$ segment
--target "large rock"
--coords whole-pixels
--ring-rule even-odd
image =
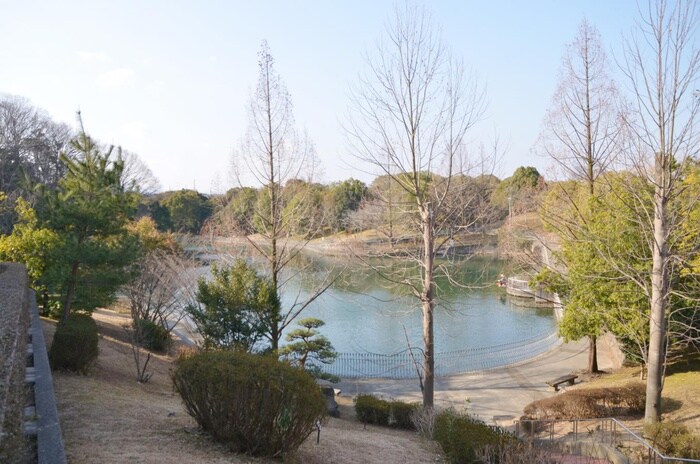
[[[335,399],[335,388],[328,386],[320,386],[321,391],[324,395],[326,399],[327,407],[328,414],[333,417],[339,417],[340,413],[338,407],[338,405]]]
[[[330,416],[335,417],[339,417],[340,415],[337,402],[336,403],[335,396],[341,392],[332,387],[332,383],[326,380],[322,379],[316,379],[316,382],[321,390],[326,399],[327,405],[327,411]]]

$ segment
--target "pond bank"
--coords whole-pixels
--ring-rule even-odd
[[[523,408],[531,402],[558,394],[545,383],[564,374],[586,371],[588,351],[588,341],[584,339],[577,342],[567,343],[534,358],[515,365],[436,379],[435,384],[435,404],[440,407],[453,407],[459,410],[466,409],[486,422],[504,426],[510,425],[522,415]],[[421,402],[421,395],[417,380],[360,379],[342,380],[336,387],[341,389],[343,395],[354,396],[360,393],[371,393],[412,402]],[[608,371],[616,367],[616,363],[608,346],[599,346],[599,368]]]
[[[317,238],[307,241],[297,238],[287,238],[283,240],[292,248],[303,248],[305,252],[310,252],[331,257],[346,257],[350,255],[361,257],[398,257],[413,252],[422,245],[422,239],[406,237],[396,238],[390,242],[388,238],[377,234],[364,233],[349,233]],[[495,256],[499,255],[498,238],[498,231],[494,230],[489,232],[464,234],[456,238],[438,254],[442,256],[461,256],[482,255]],[[264,244],[265,239],[256,234],[248,237],[216,237],[212,239],[213,246],[226,248],[250,245],[249,240],[259,244]]]

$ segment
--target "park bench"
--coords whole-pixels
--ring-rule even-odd
[[[554,388],[554,391],[559,391],[559,385],[566,383],[570,385],[574,385],[575,380],[578,376],[574,374],[567,374],[550,381],[546,382],[546,384]]]

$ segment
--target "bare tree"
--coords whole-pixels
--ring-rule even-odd
[[[164,329],[169,335],[186,316],[186,308],[196,302],[197,277],[195,271],[196,261],[185,256],[161,249],[156,249],[149,252],[135,265],[137,276],[122,289],[129,303],[131,322],[125,329],[132,351],[136,372],[136,380],[141,383],[147,383],[153,374],[148,369],[151,353],[143,353],[142,347],[147,343],[146,327],[141,321],[148,321]]]
[[[159,250],[155,250],[149,253],[136,265],[138,274],[136,278],[122,289],[129,301],[131,316],[135,324],[140,320],[146,320],[163,327],[169,334],[185,315],[185,308],[195,300],[196,285],[197,281],[194,271],[195,265],[194,261],[186,257]]]
[[[649,300],[650,307],[647,391],[645,421],[650,424],[660,419],[668,330],[669,302],[674,290],[672,283],[673,269],[680,258],[674,254],[673,236],[687,217],[673,210],[673,203],[678,198],[682,176],[689,161],[697,155],[700,146],[697,129],[698,99],[693,93],[697,89],[700,67],[700,54],[695,35],[698,17],[697,2],[656,0],[650,2],[646,8],[640,7],[640,17],[633,35],[627,40],[621,67],[627,78],[633,97],[628,126],[631,136],[628,151],[633,157],[631,164],[637,173],[651,185],[651,198],[645,197],[646,191],[638,191],[640,205],[648,201],[652,209],[641,209],[639,218],[650,231],[651,263]]]
[[[66,171],[65,165],[60,160],[60,153],[67,149],[74,134],[68,125],[56,123],[43,111],[31,105],[29,101],[21,97],[0,94],[0,190],[8,195],[8,200],[12,202],[19,196],[29,197],[32,193],[25,190],[24,180],[29,180],[31,184],[40,183],[53,189]],[[2,213],[0,217],[0,229],[9,233],[16,218],[13,213]]]
[[[122,182],[127,190],[138,192],[145,195],[149,195],[157,193],[161,187],[159,182],[151,170],[141,158],[135,153],[123,149],[119,154],[120,159],[124,162],[124,170],[122,176]]]
[[[568,45],[563,60],[562,74],[550,108],[544,120],[543,129],[537,144],[537,151],[548,156],[567,177],[586,184],[590,197],[594,196],[597,179],[613,166],[619,156],[620,146],[619,136],[621,128],[618,107],[619,98],[615,84],[608,75],[608,65],[598,31],[584,19],[574,41]],[[581,240],[586,233],[580,229],[586,225],[585,218],[579,217],[577,222],[564,224],[551,224],[562,234],[565,240]],[[592,332],[588,333],[589,347],[588,371],[593,373],[598,371],[596,334]],[[564,192],[560,198],[572,200],[577,197]],[[545,216],[545,221],[555,222],[559,219],[555,216]],[[581,210],[573,208],[574,212]],[[567,185],[561,184],[562,189]]]
[[[274,61],[267,44],[263,41],[259,55],[259,73],[257,86],[251,97],[248,109],[249,125],[242,149],[234,164],[234,173],[242,187],[245,173],[262,187],[262,197],[258,198],[252,218],[252,229],[259,233],[260,241],[248,235],[248,241],[265,260],[267,270],[280,299],[289,276],[283,276],[283,271],[300,253],[314,234],[309,233],[302,237],[292,237],[291,231],[298,218],[307,217],[310,205],[303,197],[292,203],[287,203],[282,191],[287,183],[296,179],[304,179],[309,181],[313,178],[316,160],[314,147],[306,134],[299,138],[295,130],[291,98],[281,78],[274,68]],[[281,308],[278,314],[270,314],[267,335],[273,350],[278,349],[283,330],[313,301],[330,286],[330,282],[324,282],[307,298],[296,295],[289,307]],[[321,225],[312,223],[306,226],[312,229]]]
[[[420,302],[423,316],[423,376],[422,389],[424,406],[432,408],[434,399],[435,352],[433,315],[437,300],[436,275],[444,270],[435,262],[436,255],[452,238],[450,228],[457,212],[449,206],[454,190],[458,156],[464,145],[466,133],[481,116],[484,109],[484,99],[474,80],[466,77],[460,65],[453,60],[438,34],[434,31],[429,14],[424,10],[407,4],[405,8],[396,8],[392,23],[387,27],[385,39],[377,44],[376,53],[367,57],[369,72],[353,90],[353,104],[347,132],[353,152],[358,159],[371,165],[402,189],[411,202],[412,226],[417,242],[417,251],[407,250],[406,258],[420,266],[420,277],[414,278],[395,274],[385,269],[374,268],[387,280],[407,286]]]
[[[557,89],[552,99],[552,104],[544,120],[543,129],[538,141],[537,150],[552,159],[568,178],[584,181],[593,196],[597,178],[612,167],[618,158],[620,149],[619,136],[621,127],[618,106],[619,100],[617,88],[607,72],[608,65],[598,30],[583,19],[576,37],[568,46],[563,60],[562,73]]]

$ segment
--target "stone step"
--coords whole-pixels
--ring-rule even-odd
[[[27,437],[35,437],[37,434],[38,423],[37,421],[36,408],[33,406],[26,406],[23,411],[23,417],[24,419],[22,427],[24,435]]]
[[[33,421],[29,421],[22,424],[22,428],[23,432],[26,437],[33,437],[37,436],[37,432],[38,428],[37,422]]]
[[[28,367],[26,368],[25,377],[25,383],[30,384],[32,384],[36,382],[36,371],[34,367]]]
[[[35,406],[26,406],[23,411],[24,419],[27,420],[32,420],[35,418],[36,414],[36,410]]]

